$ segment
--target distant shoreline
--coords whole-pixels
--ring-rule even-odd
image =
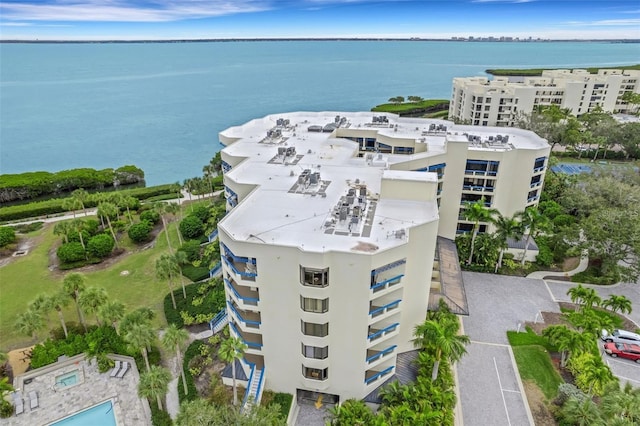
[[[532,39],[512,40],[462,39],[416,38],[234,38],[228,39],[215,38],[211,39],[183,39],[149,40],[142,39],[138,40],[0,40],[0,43],[14,43],[18,44],[22,43],[45,44],[99,44],[114,43],[118,44],[123,43],[199,43],[242,42],[267,42],[298,41],[395,41],[418,42],[456,42],[479,43],[535,43],[566,42],[570,43],[583,42],[614,43],[640,43],[640,39]]]

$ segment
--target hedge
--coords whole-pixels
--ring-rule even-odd
[[[178,394],[180,403],[187,401],[191,401],[196,400],[199,396],[194,379],[190,372],[189,367],[190,362],[195,356],[200,355],[202,345],[206,345],[202,340],[196,340],[190,344],[190,345],[185,352],[182,369],[184,369],[185,377],[187,384],[188,394],[184,395],[184,388],[181,382],[178,383]]]
[[[43,171],[0,175],[0,202],[13,201],[69,192],[81,188],[89,190],[100,189],[112,186],[116,183],[123,185],[136,183],[144,181],[144,171],[132,165],[121,167],[115,170],[111,168],[100,170],[85,168],[66,170],[52,173]]]
[[[58,198],[44,201],[33,202],[26,204],[4,207],[0,208],[0,221],[4,221],[17,220],[42,216],[57,215],[68,211],[61,206],[67,198]],[[175,185],[168,184],[158,186],[128,189],[119,191],[122,195],[126,195],[134,197],[140,200],[145,200],[159,195],[172,194],[176,194]],[[96,207],[97,202],[89,200],[85,205],[86,208]]]
[[[185,327],[184,320],[180,314],[182,311],[186,312],[192,317],[217,314],[225,305],[224,288],[221,280],[217,279],[215,283],[208,282],[204,283],[196,283],[185,286],[187,297],[183,299],[182,288],[180,287],[173,291],[176,302],[177,309],[173,309],[171,294],[166,294],[164,301],[164,310],[166,319],[168,324],[174,324],[179,328]],[[192,303],[194,299],[201,299],[197,306]]]

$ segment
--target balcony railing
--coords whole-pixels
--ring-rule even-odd
[[[378,339],[389,333],[393,332],[399,325],[399,323],[395,323],[391,325],[382,329],[375,329],[371,327],[369,329],[370,334],[367,337],[369,341],[373,341]]]
[[[239,320],[244,323],[249,327],[254,328],[259,328],[261,324],[260,314],[255,312],[245,312],[244,317],[234,305],[234,304],[227,300],[227,305]],[[248,319],[251,317],[253,319]]]
[[[381,291],[394,285],[400,283],[401,280],[404,276],[404,274],[401,274],[385,280],[384,280],[380,282],[375,282],[371,285],[371,289],[375,292]]]
[[[392,371],[394,369],[394,365],[389,367],[381,371],[369,370],[365,372],[365,383],[368,385],[381,378]]]
[[[222,264],[223,263],[219,262],[210,270],[209,274],[210,278],[212,278],[220,274],[220,273],[222,269]]]
[[[245,279],[250,279],[253,281],[257,275],[257,273],[246,267],[249,263],[240,263],[241,265],[245,265],[245,271],[241,271],[237,268],[235,263],[231,261],[226,257],[223,257],[223,260],[228,267],[237,275]]]
[[[533,172],[536,173],[543,171],[545,168],[544,164],[543,166],[538,167],[533,169]]]
[[[539,182],[535,182],[530,184],[530,188],[534,188],[538,187],[542,185],[542,181],[537,181]]]
[[[463,185],[463,190],[478,191],[482,191],[493,192],[495,188],[496,187],[488,186],[481,186],[467,185]]]
[[[259,301],[259,293],[254,291],[248,290],[244,287],[240,286],[238,291],[233,283],[226,278],[223,279],[228,288],[238,300],[247,305],[257,306]]]
[[[226,308],[220,311],[209,323],[211,331],[215,334],[222,330],[228,323],[228,314]]]
[[[373,318],[374,318],[383,314],[391,310],[396,309],[401,301],[401,299],[399,299],[392,302],[382,306],[376,306],[372,304],[370,305],[371,311],[370,309],[369,315]]]
[[[216,240],[218,236],[218,229],[216,228],[210,235],[209,233],[208,240],[210,242],[212,242]]]
[[[381,351],[369,350],[367,350],[367,355],[366,362],[369,363],[373,362],[386,355],[394,351],[397,347],[397,345],[393,345]]]
[[[497,171],[476,170],[465,170],[465,174],[469,175],[480,176],[495,176],[497,175]]]
[[[233,322],[229,322],[229,325],[237,337],[239,337],[250,349],[254,349],[261,350],[263,345],[261,336],[256,334],[250,333],[244,333],[236,327]],[[252,341],[246,339],[251,337],[247,335],[255,336],[254,339],[259,340],[259,342]]]
[[[535,197],[531,197],[527,199],[527,203],[531,203],[534,202],[539,199],[539,196],[533,196]]]

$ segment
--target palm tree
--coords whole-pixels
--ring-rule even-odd
[[[467,202],[463,211],[464,219],[474,222],[472,234],[470,254],[466,264],[470,265],[472,263],[475,245],[475,241],[480,227],[480,222],[492,222],[494,215],[498,212],[494,209],[487,208],[485,205],[484,196],[481,199],[475,202]]]
[[[68,243],[70,241],[69,240],[68,236],[72,229],[72,224],[68,221],[60,221],[55,224],[54,227],[53,231],[54,235],[60,235],[64,238],[64,243]]]
[[[247,349],[247,345],[239,338],[235,337],[230,337],[222,342],[218,353],[220,358],[224,361],[231,364],[232,368],[233,388],[233,404],[237,405],[238,401],[237,394],[236,378],[235,361],[243,358],[245,350]]]
[[[147,370],[148,372],[150,369],[150,364],[149,364],[147,347],[151,346],[156,337],[153,329],[149,323],[135,323],[132,324],[124,330],[123,339],[135,350],[139,350],[143,356]]]
[[[35,341],[37,338],[37,332],[45,326],[41,313],[33,309],[29,309],[19,314],[18,315],[15,324],[16,329],[20,332],[28,336],[31,336]]]
[[[549,339],[550,344],[557,347],[561,352],[561,367],[565,367],[567,362],[571,356],[588,350],[592,344],[592,337],[588,335],[570,329],[564,325],[554,325],[546,328],[542,334]]]
[[[178,275],[180,276],[181,284],[183,292],[183,298],[186,299],[186,288],[184,278],[181,267],[184,265],[190,264],[189,263],[187,255],[184,251],[179,250],[174,253],[172,258],[175,263],[177,267]]]
[[[98,316],[106,323],[111,324],[114,329],[115,329],[117,334],[121,334],[118,327],[118,322],[124,317],[125,313],[125,305],[118,301],[107,301],[103,305],[99,307]]]
[[[165,211],[175,217],[179,216],[180,212],[181,212],[181,208],[180,204],[174,203],[168,203],[165,208]],[[179,244],[182,245],[183,243],[182,237],[178,226],[175,227],[178,236]]]
[[[70,273],[65,276],[63,280],[63,291],[67,294],[73,299],[76,306],[76,309],[79,320],[83,326],[86,332],[87,330],[86,323],[81,309],[78,302],[80,295],[86,288],[85,281],[85,277],[78,273]]]
[[[617,380],[617,378],[613,376],[611,369],[606,365],[601,362],[600,358],[598,358],[598,362],[593,362],[588,365],[582,373],[585,381],[589,386],[588,395],[601,395],[605,387],[610,383]]]
[[[85,228],[85,224],[84,220],[80,219],[74,219],[71,223],[71,224],[74,229],[78,234],[80,242],[84,250],[85,249],[86,251],[86,247],[84,242],[84,238],[82,232]],[[85,252],[85,256],[86,258],[86,254]]]
[[[146,398],[156,398],[159,410],[163,410],[162,397],[166,395],[168,390],[168,385],[171,380],[171,375],[168,369],[153,365],[147,372],[140,374],[140,380],[138,388],[138,396]]]
[[[598,294],[594,289],[590,288],[585,293],[583,310],[585,308],[587,308],[591,309],[595,306],[599,306],[602,302],[602,300]]]
[[[173,253],[173,251],[170,239],[167,228],[167,222],[166,224],[165,214],[168,213],[167,203],[161,202],[154,202],[153,205],[154,210],[159,214],[162,222],[163,228],[164,233],[167,240],[168,247],[171,254]]]
[[[79,189],[74,190],[71,194],[72,197],[78,201],[86,216],[88,215],[86,209],[85,204],[86,202],[89,198],[89,193],[85,190],[83,188],[79,188]]]
[[[65,335],[65,338],[68,337],[68,332],[63,314],[63,310],[69,303],[70,296],[65,292],[61,290],[50,297],[50,303],[53,309],[57,311],[61,324],[63,330]]]
[[[98,312],[100,307],[106,303],[108,299],[107,293],[105,289],[101,287],[90,287],[83,291],[78,300],[78,303],[82,309],[86,313],[91,313],[95,314],[98,325],[101,326],[100,317],[99,319]]]
[[[202,170],[205,177],[209,185],[210,193],[214,192],[212,181],[212,177],[216,174],[215,170],[212,164],[208,164],[204,166]]]
[[[601,410],[604,418],[618,418],[626,420],[631,424],[640,424],[640,389],[634,388],[628,380],[624,387],[620,388],[617,384],[611,384],[607,386],[601,400]]]
[[[102,219],[106,219],[109,228],[115,243],[116,248],[119,248],[117,238],[111,223],[110,217],[117,216],[119,211],[118,207],[114,204],[110,202],[103,201],[98,204],[98,208],[97,213]]]
[[[571,298],[572,303],[582,305],[584,301],[588,291],[588,289],[584,287],[579,283],[578,286],[570,288],[567,292],[567,295]]]
[[[466,352],[465,345],[469,343],[470,339],[467,335],[458,335],[459,327],[458,319],[454,317],[451,319],[446,319],[439,321],[427,320],[422,324],[416,326],[414,330],[414,346],[418,348],[430,349],[434,351],[435,360],[432,372],[432,382],[437,379],[440,363],[443,358],[453,363],[459,360]]]
[[[625,313],[630,314],[632,311],[632,302],[626,297],[622,295],[610,295],[609,298],[602,302],[600,306],[610,309],[613,313],[619,311],[624,314]]]
[[[502,265],[503,256],[505,251],[508,247],[507,243],[508,239],[520,239],[523,233],[521,223],[513,217],[505,217],[498,213],[493,223],[496,229],[495,232],[495,236],[501,245],[499,257],[495,267],[494,273],[497,273],[498,270]]]
[[[183,382],[184,393],[188,395],[188,390],[186,381],[186,377],[184,373],[184,369],[181,349],[188,340],[189,338],[189,334],[186,330],[177,328],[175,324],[171,324],[166,330],[164,335],[162,338],[162,345],[168,350],[175,350],[176,354],[177,362]]]
[[[174,274],[179,273],[179,268],[172,256],[166,254],[162,254],[160,258],[156,260],[155,267],[156,277],[161,280],[167,280],[167,282],[172,300],[173,308],[177,309],[172,283]]]
[[[602,419],[597,406],[590,397],[580,400],[575,397],[571,397],[562,408],[562,418],[569,424],[577,426],[596,426],[605,424]]]
[[[29,305],[29,309],[39,313],[46,321],[48,328],[51,328],[50,313],[53,309],[49,296],[45,294],[39,294]]]
[[[520,212],[518,216],[523,228],[527,230],[524,250],[521,263],[524,267],[527,252],[531,238],[534,238],[541,232],[548,229],[550,223],[547,217],[541,214],[537,208],[533,207],[529,207],[522,212]]]

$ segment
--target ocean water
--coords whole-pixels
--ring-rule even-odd
[[[251,42],[85,44],[0,44],[0,174],[40,170],[54,171],[80,167],[106,168],[134,164],[145,171],[148,185],[180,181],[201,174],[202,168],[220,148],[217,135],[221,130],[267,114],[300,110],[315,111],[346,111],[367,110],[395,95],[449,99],[453,77],[483,75],[486,68],[569,67],[624,65],[640,62],[640,44],[568,42],[529,43],[493,43],[381,41],[270,41]]]

